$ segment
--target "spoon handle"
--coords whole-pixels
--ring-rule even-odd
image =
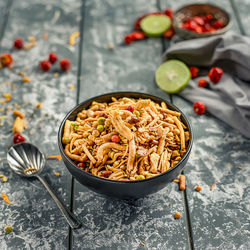
[[[72,229],[76,229],[81,227],[81,224],[72,212],[63,204],[55,193],[47,182],[44,178],[38,175],[36,177],[41,181],[48,191],[56,203],[58,207],[62,213],[69,225]]]

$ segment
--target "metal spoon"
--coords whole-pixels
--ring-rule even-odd
[[[7,160],[9,164],[11,169],[16,173],[23,176],[28,177],[37,177],[41,181],[48,191],[54,200],[71,228],[74,229],[81,227],[81,224],[70,210],[62,203],[44,178],[39,175],[42,171],[45,166],[46,159],[44,155],[40,152],[38,148],[33,145],[29,143],[19,143],[11,147],[7,153]]]

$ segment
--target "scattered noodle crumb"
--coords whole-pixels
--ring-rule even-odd
[[[198,183],[195,189],[198,193],[200,190],[201,192],[202,188]]]
[[[58,159],[60,161],[62,159],[61,155],[53,155],[46,157],[49,159]]]
[[[57,176],[60,176],[60,173],[59,172],[55,172],[53,173]]]
[[[71,35],[69,39],[69,45],[74,46],[75,45],[75,41],[78,36],[79,38],[80,32],[78,31],[76,32],[75,32],[72,34]]]
[[[5,202],[11,205],[14,203],[10,202],[8,197],[3,191],[2,193],[2,197]]]
[[[215,183],[213,184],[212,185],[210,189],[212,191],[216,185]]]
[[[108,49],[110,50],[114,50],[114,45],[113,44],[109,44]]]
[[[31,42],[36,42],[36,38],[34,36],[30,36],[29,38],[28,36],[28,40]]]
[[[14,114],[18,116],[23,119],[25,116],[26,115],[17,110],[13,110],[13,114]]]
[[[75,90],[75,86],[76,85],[72,84],[70,86],[69,84],[69,88],[72,90]]]
[[[178,179],[174,179],[173,182],[178,183],[181,181]]]
[[[37,103],[36,107],[37,109],[41,109],[43,104],[42,102],[38,103]]]
[[[58,73],[54,73],[54,77],[56,78],[60,75]]]
[[[146,245],[146,244],[142,242],[139,244],[145,247]]]
[[[185,183],[185,176],[184,175],[180,175],[180,179],[179,186],[180,190],[184,191],[185,189],[186,184]]]
[[[20,72],[19,75],[23,77],[27,76],[26,75],[26,73],[24,72]]]

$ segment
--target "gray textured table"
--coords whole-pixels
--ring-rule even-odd
[[[131,31],[133,22],[141,14],[170,7],[175,9],[184,4],[185,0],[175,1],[166,0],[152,1],[143,0],[135,1],[131,0],[123,1],[110,0],[102,1],[95,0],[81,1],[59,0],[49,1],[28,0],[24,1],[0,0],[0,53],[11,51],[13,39],[19,36],[25,38],[33,35],[38,41],[37,46],[27,51],[12,52],[15,62],[13,70],[4,69],[0,70],[0,85],[1,93],[12,93],[13,99],[2,107],[0,115],[7,114],[8,119],[3,122],[0,134],[0,173],[9,176],[8,182],[0,183],[1,191],[7,194],[14,205],[9,205],[0,200],[0,249],[191,249],[250,249],[249,186],[249,158],[250,141],[244,138],[236,131],[209,115],[198,117],[193,113],[192,105],[175,95],[168,95],[159,89],[154,82],[154,73],[161,60],[161,54],[169,46],[169,42],[159,39],[149,39],[127,46],[122,45],[123,35]],[[12,110],[18,103],[27,116],[28,128],[24,134],[27,140],[35,144],[47,155],[57,155],[58,151],[56,140],[58,127],[63,116],[77,103],[93,95],[119,90],[131,90],[152,93],[171,101],[183,110],[190,118],[194,128],[195,140],[191,157],[185,170],[187,181],[187,190],[183,192],[178,191],[178,185],[172,183],[155,195],[130,203],[103,198],[91,192],[74,180],[60,161],[48,160],[44,176],[68,206],[78,215],[84,226],[80,229],[75,231],[70,230],[49,195],[37,180],[29,181],[12,173],[6,162],[6,151],[12,143],[11,125],[13,121]],[[216,3],[227,9],[234,21],[233,32],[250,35],[248,11],[250,6],[248,0],[223,0]],[[38,63],[54,50],[60,57],[71,58],[72,69],[66,74],[61,73],[55,78],[56,67],[49,73],[42,73],[38,68]],[[68,40],[71,33],[80,30],[80,38],[75,47],[69,46]],[[31,83],[22,83],[19,71],[24,71],[31,79]],[[3,233],[3,227],[7,224],[12,225],[14,230],[9,234]],[[179,210],[182,215],[181,220],[173,220],[173,214]],[[199,194],[193,190],[198,182],[204,188]],[[43,108],[39,110],[34,108],[38,102],[43,102]],[[111,43],[116,48],[112,51],[107,48]],[[48,34],[47,41],[42,38],[44,33]],[[210,186],[216,183],[214,190],[210,192]],[[61,176],[56,176],[53,172],[59,172]],[[68,87],[73,84],[76,89]]]

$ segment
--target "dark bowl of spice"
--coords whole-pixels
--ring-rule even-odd
[[[83,185],[87,187],[91,190],[102,195],[120,199],[136,199],[156,192],[165,187],[169,183],[173,181],[181,172],[187,163],[191,151],[193,140],[193,135],[190,123],[187,118],[176,106],[161,98],[149,94],[134,92],[117,92],[115,93],[109,93],[94,97],[84,101],[72,109],[64,118],[60,126],[58,136],[58,143],[60,152],[65,165],[74,178]],[[154,177],[150,178],[133,181],[118,181],[99,177],[79,168],[76,163],[66,155],[63,140],[63,133],[66,120],[74,121],[78,113],[84,109],[88,109],[93,101],[100,103],[110,103],[113,96],[117,99],[125,97],[137,99],[142,98],[151,100],[159,104],[163,102],[166,103],[169,109],[180,112],[181,114],[180,120],[186,127],[190,135],[186,152],[182,159],[175,165],[166,171]]]
[[[201,38],[213,36],[222,34],[228,31],[232,27],[232,22],[229,14],[224,10],[214,5],[210,4],[191,4],[182,7],[174,13],[173,22],[174,28],[176,32],[180,37],[184,39]]]

